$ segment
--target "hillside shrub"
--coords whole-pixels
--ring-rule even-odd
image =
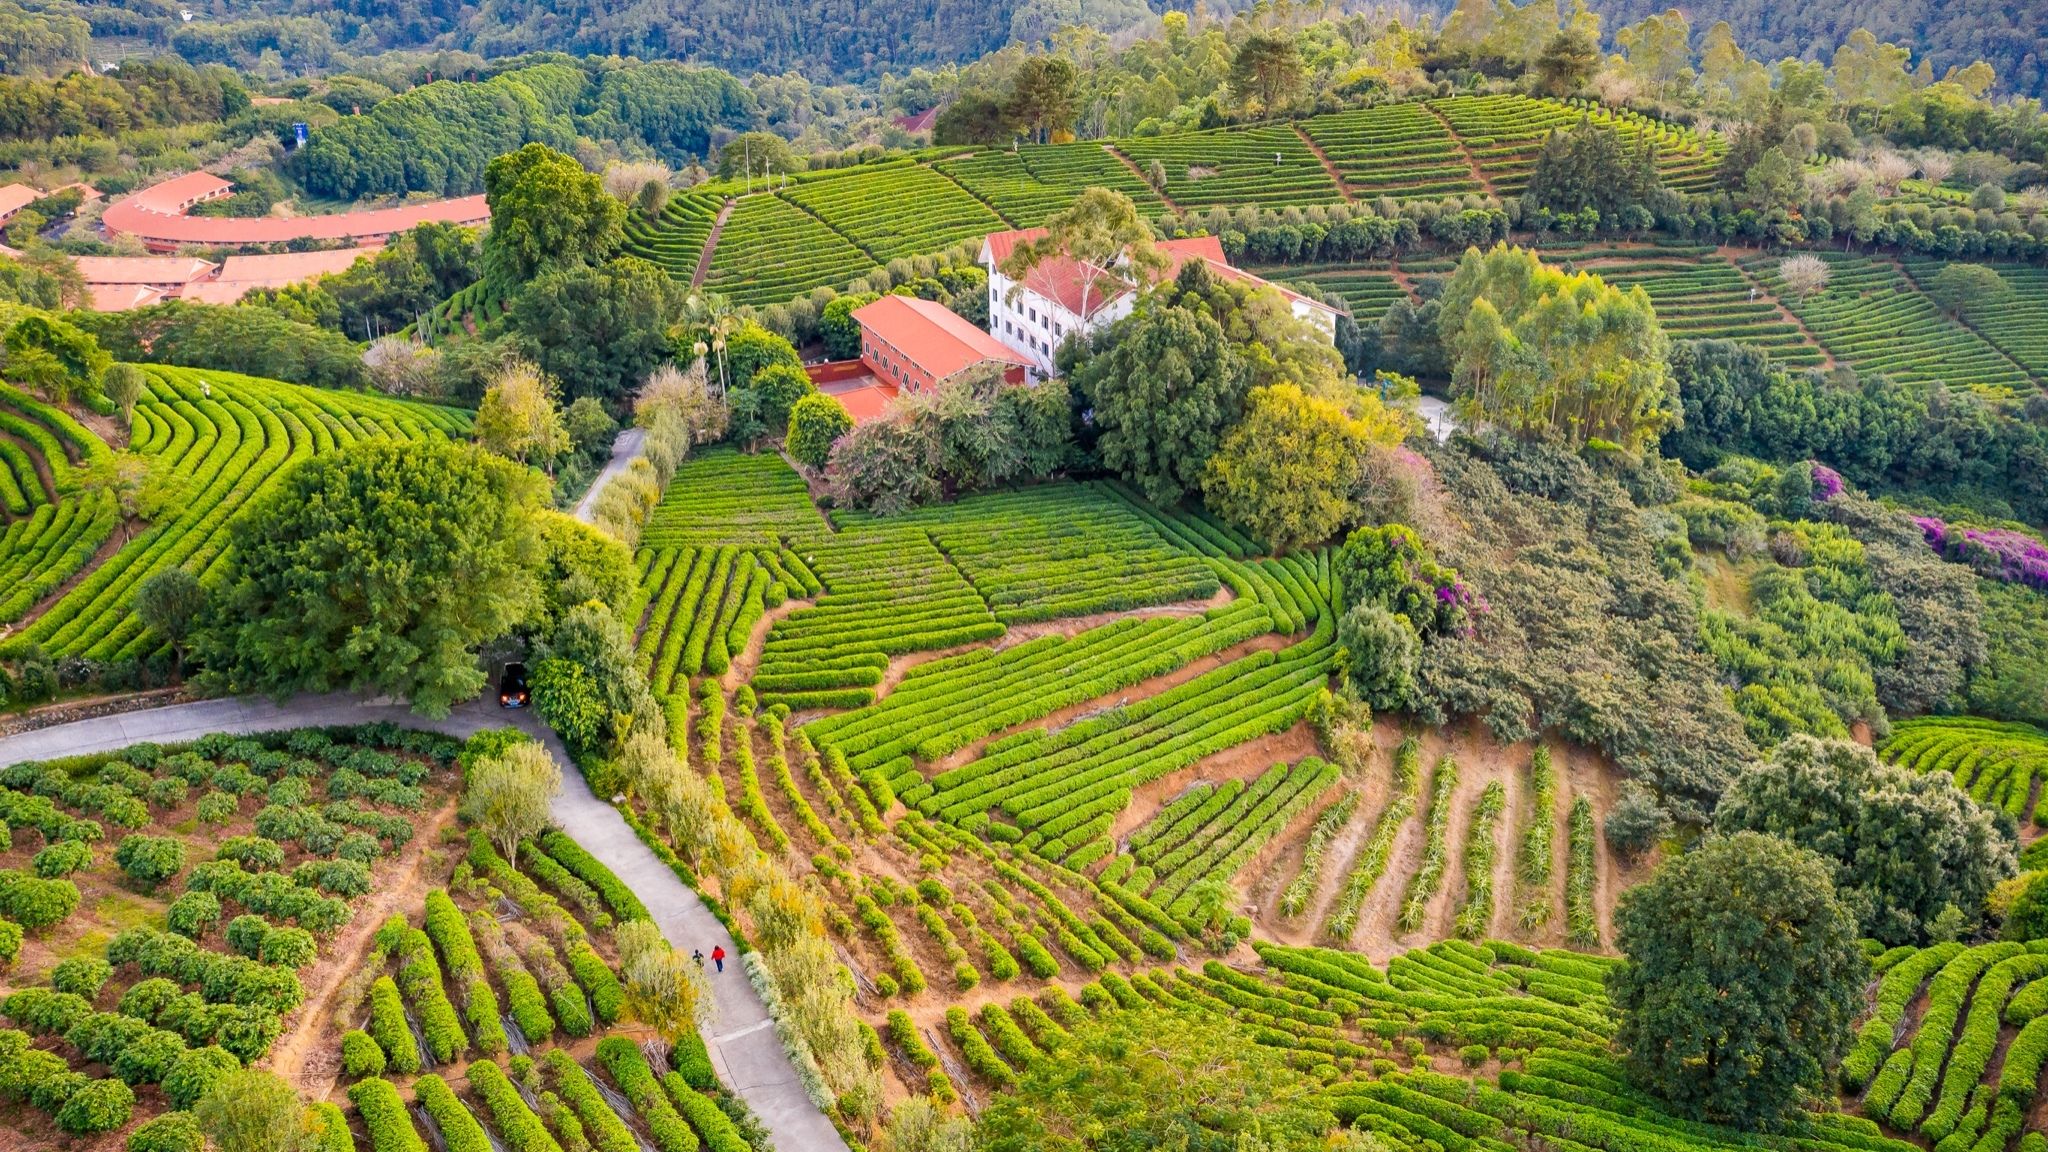
[[[386,1060],[383,1050],[369,1034],[359,1029],[351,1029],[344,1033],[341,1042],[342,1069],[345,1076],[354,1079],[382,1075],[386,1067]]]
[[[184,843],[174,838],[143,835],[130,835],[122,839],[115,851],[115,862],[126,875],[146,890],[154,889],[157,885],[177,874],[185,865]]]
[[[190,1112],[175,1111],[161,1115],[140,1125],[129,1134],[126,1143],[127,1152],[204,1152],[205,1138]]]

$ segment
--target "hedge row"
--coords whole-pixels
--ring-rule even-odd
[[[613,1036],[600,1040],[596,1052],[598,1060],[614,1083],[636,1109],[660,1152],[696,1152],[699,1140],[672,1105],[638,1047],[625,1037]]]
[[[370,1138],[371,1152],[427,1152],[427,1146],[416,1131],[398,1090],[388,1081],[378,1078],[360,1080],[348,1089],[348,1095],[362,1119]]]
[[[1420,781],[1419,742],[1411,735],[1396,750],[1392,771],[1392,786],[1387,804],[1378,817],[1370,836],[1349,865],[1342,884],[1322,925],[1322,937],[1340,943],[1350,941],[1366,899],[1388,869],[1396,839],[1413,814],[1418,801]]]
[[[650,913],[634,893],[604,864],[559,829],[549,829],[540,836],[540,846],[545,853],[600,893],[618,921],[651,919]]]

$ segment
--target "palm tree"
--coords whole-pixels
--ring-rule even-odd
[[[696,344],[697,355],[715,354],[717,359],[720,396],[724,395],[728,383],[725,355],[727,337],[737,328],[738,318],[726,298],[717,293],[693,289],[684,300],[682,322],[690,328],[703,331],[706,338]]]

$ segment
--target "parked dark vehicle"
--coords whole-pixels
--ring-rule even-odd
[[[515,662],[506,665],[500,679],[499,694],[501,708],[525,708],[530,702],[527,668],[524,664]]]

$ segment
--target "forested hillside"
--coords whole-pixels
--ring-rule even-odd
[[[1151,14],[1143,0],[1001,0],[987,5],[966,0],[817,0],[772,3],[720,0],[675,4],[646,0],[611,0],[571,5],[555,0],[488,0],[476,6],[444,2],[392,4],[369,0],[277,0],[258,6],[219,0],[185,5],[29,0],[0,4],[0,26],[16,29],[1,52],[42,61],[78,56],[88,27],[93,38],[131,37],[168,46],[190,60],[252,66],[267,53],[292,72],[326,68],[338,53],[357,57],[389,50],[439,49],[496,57],[543,50],[712,63],[738,73],[800,70],[814,77],[873,77],[887,70],[970,59],[1000,47],[1011,38],[1044,41],[1058,27],[1081,22],[1111,32]],[[195,13],[190,21],[180,20],[180,7]]]
[[[1681,6],[1697,29],[1725,20],[1752,57],[1774,60],[1789,56],[1822,59],[1860,26],[1883,42],[1911,45],[1924,55],[1934,77],[1981,59],[1995,67],[2002,90],[2037,95],[2048,89],[2048,5],[2002,0],[1890,0],[1853,4],[1782,4],[1767,0],[1695,0]],[[1667,0],[1599,0],[1591,6],[1604,17],[1610,28],[1619,28],[1673,7]]]

